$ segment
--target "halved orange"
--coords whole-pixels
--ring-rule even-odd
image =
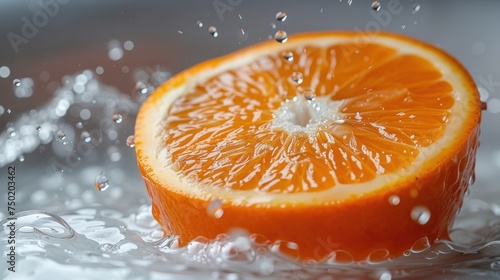
[[[140,109],[135,130],[135,144],[139,166],[153,204],[153,214],[168,234],[178,235],[182,245],[199,236],[211,238],[235,228],[262,235],[272,242],[288,241],[298,245],[301,260],[323,260],[345,251],[358,261],[378,255],[397,257],[419,240],[433,241],[448,237],[448,229],[460,206],[474,168],[481,114],[479,95],[469,74],[455,59],[433,46],[399,35],[380,33],[327,32],[292,36],[285,44],[269,41],[195,66],[177,75],[158,88]]]

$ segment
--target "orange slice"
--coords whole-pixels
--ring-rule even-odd
[[[439,49],[413,39],[391,34],[365,34],[345,32],[298,34],[285,43],[267,42],[200,64],[177,75],[158,88],[140,109],[135,130],[135,144],[139,166],[153,204],[153,214],[168,234],[178,235],[182,245],[199,236],[211,238],[235,228],[262,235],[272,242],[288,241],[298,245],[301,260],[322,260],[347,252],[356,261],[376,256],[397,257],[418,241],[448,238],[448,229],[460,206],[474,168],[481,112],[479,96],[471,77],[457,61]]]

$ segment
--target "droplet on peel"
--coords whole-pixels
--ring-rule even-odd
[[[211,25],[208,29],[209,32],[212,37],[218,37],[218,32],[216,28],[217,27],[212,26]]]
[[[379,1],[373,1],[371,6],[374,11],[379,11],[381,9],[381,5]]]
[[[294,56],[293,52],[289,51],[286,51],[282,53],[282,55],[283,59],[289,62],[292,62],[294,60]]]
[[[303,90],[303,96],[307,99],[305,100],[312,101],[316,98],[316,96],[314,90],[310,89],[311,88],[307,88]]]
[[[482,111],[487,110],[487,103],[482,101],[480,103],[480,107]]]
[[[430,220],[431,214],[428,208],[424,206],[417,206],[413,208],[411,214],[411,218],[416,222],[421,225],[424,225]]]
[[[275,34],[275,36],[274,36],[276,41],[280,43],[284,43],[288,40],[288,36],[286,32],[282,30],[278,30]]]
[[[397,195],[393,195],[389,197],[389,202],[390,204],[396,206],[394,205],[399,205],[400,201],[400,197]]]
[[[297,84],[301,84],[303,81],[303,74],[300,72],[293,72],[291,75],[291,77],[292,81],[296,83]]]
[[[222,202],[218,199],[213,199],[209,204],[207,208],[207,211],[209,215],[217,219],[221,218],[222,217],[224,212],[222,208]]]
[[[114,114],[112,117],[112,120],[116,123],[118,124],[122,122],[123,120],[123,119],[122,115],[118,114]]]
[[[91,136],[89,132],[85,131],[83,131],[80,135],[80,137],[83,141],[87,143],[91,141]]]
[[[97,190],[101,191],[105,191],[109,186],[108,178],[106,177],[104,172],[101,172],[95,179],[94,183]]]
[[[66,133],[62,130],[58,130],[56,133],[56,135],[57,139],[61,141],[65,139],[66,137]]]
[[[14,79],[13,81],[13,85],[17,87],[21,86],[21,82],[20,79]]]
[[[126,142],[127,146],[131,147],[132,149],[135,145],[135,139],[134,135],[131,135],[127,137]]]
[[[276,15],[276,20],[283,22],[284,21],[287,19],[287,14],[284,12],[278,12]]]

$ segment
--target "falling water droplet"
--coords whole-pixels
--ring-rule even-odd
[[[82,122],[77,122],[76,124],[76,128],[81,129],[83,128],[83,126]]]
[[[283,59],[289,62],[292,62],[294,60],[294,56],[293,52],[289,51],[286,51],[282,53],[282,55]]]
[[[91,136],[89,132],[85,131],[83,131],[80,135],[80,137],[83,141],[88,143],[89,142],[91,141]]]
[[[374,11],[379,11],[381,9],[381,5],[379,1],[373,1],[371,7]]]
[[[211,36],[216,37],[218,37],[218,32],[216,28],[217,27],[211,26],[208,29],[208,30]]]
[[[276,15],[276,20],[283,22],[284,21],[287,19],[287,14],[284,12],[278,12]]]
[[[56,133],[56,135],[57,139],[62,141],[63,140],[66,138],[66,133],[62,130],[58,130]]]
[[[292,81],[296,83],[297,84],[301,84],[303,81],[303,74],[300,72],[293,72],[291,75],[291,77]]]
[[[114,114],[112,117],[112,119],[115,123],[120,124],[123,120],[123,119],[122,115],[118,114]]]
[[[413,6],[413,10],[412,13],[414,14],[418,12],[419,11],[421,6],[419,5],[421,4],[416,3],[418,4],[414,4]]]
[[[393,195],[389,197],[389,202],[390,204],[396,206],[394,205],[399,205],[400,201],[400,197],[397,195]]]
[[[25,157],[22,155],[21,154],[18,158],[18,159],[20,162],[24,162],[25,161]]]
[[[13,81],[13,85],[17,87],[21,86],[21,82],[20,79],[14,79]]]
[[[430,219],[431,215],[430,211],[427,207],[423,206],[417,206],[413,208],[411,214],[411,218],[416,222],[421,225],[425,225]]]
[[[275,36],[274,36],[276,41],[280,43],[284,43],[288,40],[288,36],[286,32],[282,30],[278,30],[275,34]]]
[[[40,124],[36,124],[38,125],[35,125],[35,129],[38,131],[42,130],[41,129],[41,125]]]
[[[303,90],[303,96],[304,96],[306,100],[311,101],[313,101],[316,97],[314,90],[310,89],[311,88],[307,88]]]
[[[148,85],[144,82],[142,81],[138,81],[135,86],[135,89],[137,96],[143,96],[149,93],[149,89]]]
[[[217,219],[221,218],[222,217],[224,212],[222,208],[222,203],[219,199],[215,199],[211,201],[207,208],[207,211],[209,215]]]
[[[498,261],[493,261],[490,266],[492,269],[496,270],[500,270],[500,260],[496,260]]]
[[[16,131],[13,127],[9,127],[7,130],[7,132],[9,136],[10,137],[12,138],[16,136],[17,135]]]
[[[106,177],[104,172],[101,172],[95,179],[94,183],[97,190],[101,191],[105,191],[109,186],[108,178]]]
[[[135,139],[134,135],[131,135],[127,137],[126,142],[127,146],[131,147],[132,149],[135,145]]]
[[[203,23],[202,22],[198,20],[196,23],[198,27],[201,27],[199,28],[203,27]]]

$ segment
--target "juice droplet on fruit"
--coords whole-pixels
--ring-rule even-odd
[[[311,101],[313,101],[316,97],[314,90],[310,89],[311,88],[307,88],[303,90],[303,96],[304,96],[306,100]]]
[[[283,22],[284,21],[287,19],[287,14],[284,12],[278,12],[276,15],[276,20]]]
[[[57,139],[61,141],[65,139],[66,137],[66,133],[62,130],[58,130],[56,133],[56,135]]]
[[[416,222],[421,225],[424,225],[430,220],[431,214],[428,208],[424,206],[417,206],[413,208],[411,214],[411,218]]]
[[[396,206],[394,205],[399,205],[400,201],[400,197],[397,195],[393,195],[389,197],[389,202],[390,204]]]
[[[112,120],[116,123],[118,124],[122,122],[123,120],[123,119],[122,115],[118,114],[114,114],[112,117]]]
[[[282,55],[283,59],[287,61],[288,62],[292,62],[294,60],[294,56],[293,52],[289,51],[286,51],[282,53]]]
[[[381,5],[379,1],[373,1],[371,7],[374,11],[379,11],[381,9]]]
[[[131,135],[127,137],[126,142],[127,146],[131,147],[132,149],[135,145],[135,139],[134,135]]]
[[[303,74],[300,72],[294,72],[291,74],[291,78],[294,83],[295,81],[295,83],[300,85],[303,81]]]
[[[218,199],[213,199],[209,204],[207,208],[207,211],[209,215],[217,219],[221,218],[222,217],[224,212],[222,208],[222,202]]]
[[[279,30],[275,33],[275,37],[274,35],[276,41],[280,43],[284,43],[288,40],[288,36],[286,32],[283,30]]]
[[[13,85],[17,87],[21,86],[21,82],[20,79],[14,79],[13,81]]]
[[[87,143],[91,141],[91,136],[89,132],[85,131],[83,131],[80,135],[80,137],[83,141]]]
[[[209,32],[212,37],[218,37],[218,32],[216,28],[217,27],[212,26],[211,25],[208,29]]]
[[[101,172],[95,179],[94,183],[97,190],[101,191],[105,191],[109,186],[108,178],[106,177],[104,172]]]

